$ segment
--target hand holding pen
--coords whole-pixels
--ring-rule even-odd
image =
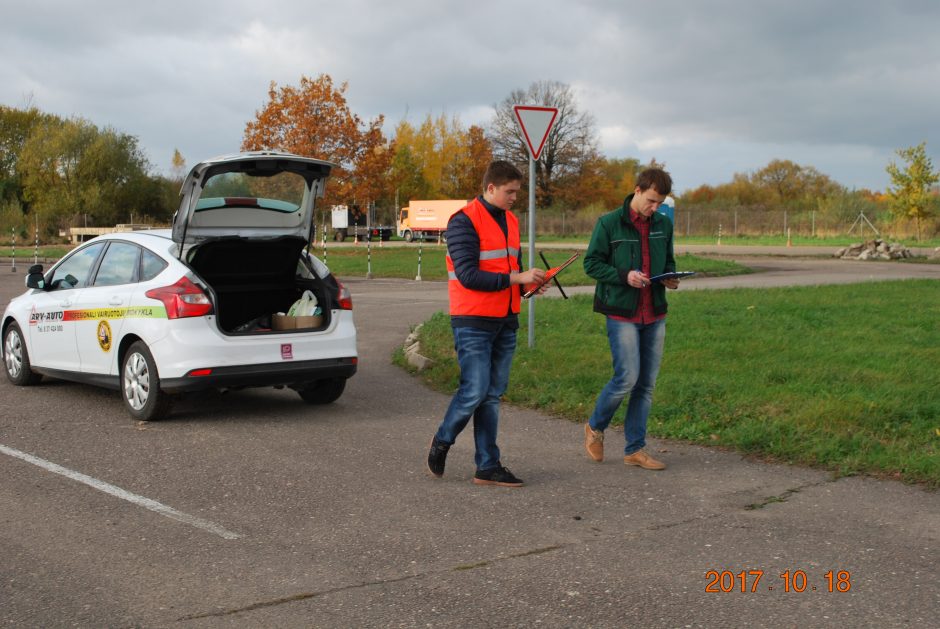
[[[642,288],[649,285],[650,283],[649,277],[643,273],[641,269],[637,269],[629,272],[627,278],[628,285],[635,288]]]

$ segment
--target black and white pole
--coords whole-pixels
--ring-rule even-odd
[[[324,220],[323,227],[321,236],[323,253],[322,260],[325,266],[327,262],[327,256],[326,233],[326,223]]]
[[[366,239],[367,243],[367,270],[366,279],[373,279],[372,269],[371,256],[371,243],[372,239],[368,234]]]
[[[38,217],[37,215],[35,225],[35,243],[34,260],[34,264],[38,264],[38,246],[39,242],[38,233]]]
[[[11,272],[16,272],[15,255],[15,228],[11,228],[11,244],[12,248],[11,257]]]
[[[418,261],[417,274],[414,281],[421,281],[422,279],[421,273],[422,253],[422,244],[423,238],[418,238]]]

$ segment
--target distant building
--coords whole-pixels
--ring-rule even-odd
[[[71,244],[76,245],[87,241],[97,236],[105,234],[120,232],[128,232],[140,230],[152,229],[153,225],[143,224],[118,224],[113,227],[74,227],[69,229],[69,239]]]

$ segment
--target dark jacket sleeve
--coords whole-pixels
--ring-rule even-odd
[[[668,233],[665,268],[665,272],[672,272],[676,271],[676,263],[674,255],[674,227],[672,221],[668,219],[663,220],[665,225],[664,228]]]
[[[510,285],[509,274],[482,271],[479,267],[480,245],[479,237],[469,217],[462,212],[457,212],[450,218],[446,232],[447,249],[453,263],[457,280],[465,287],[472,290],[492,292],[506,289]]]

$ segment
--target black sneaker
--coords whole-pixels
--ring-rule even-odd
[[[477,470],[473,479],[473,483],[483,485],[494,485],[508,487],[520,487],[524,485],[523,481],[515,476],[505,467],[498,465],[497,467],[485,470]]]
[[[443,476],[444,472],[447,454],[451,445],[441,441],[434,437],[431,442],[428,456],[427,465],[429,472],[434,476],[439,478]]]

